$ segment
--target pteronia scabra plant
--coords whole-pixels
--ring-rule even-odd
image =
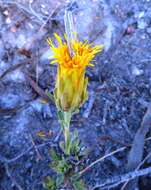
[[[97,46],[92,47],[92,44],[88,44],[87,42],[82,42],[74,39],[70,41],[70,46],[72,50],[73,54],[70,53],[69,48],[67,42],[67,40],[63,42],[61,38],[58,34],[54,34],[58,42],[58,46],[55,46],[50,38],[47,40],[50,47],[53,52],[53,60],[51,63],[58,63],[56,82],[54,93],[54,97],[55,101],[58,111],[62,112],[63,119],[62,124],[64,130],[65,144],[65,148],[66,154],[70,154],[70,151],[69,132],[70,121],[73,113],[76,112],[87,99],[88,97],[87,87],[88,81],[88,77],[85,76],[86,67],[89,66],[94,66],[91,62],[96,54],[102,50],[102,46],[97,45]],[[68,39],[67,38],[65,34],[65,39]]]
[[[53,54],[51,64],[57,63],[57,73],[55,86],[54,93],[54,98],[55,102],[58,112],[59,119],[63,133],[64,137],[64,141],[61,145],[63,152],[66,157],[72,154],[73,156],[73,149],[75,152],[77,148],[78,150],[79,143],[77,143],[77,139],[75,133],[70,134],[70,122],[73,114],[77,112],[77,111],[84,103],[88,97],[87,87],[88,83],[88,77],[85,75],[87,67],[93,67],[92,61],[97,53],[102,51],[103,46],[99,45],[93,46],[93,44],[86,41],[84,42],[78,40],[77,33],[73,31],[66,30],[63,40],[56,32],[54,35],[57,41],[56,46],[53,42],[52,39],[48,38],[47,41]],[[53,156],[57,161],[54,162],[54,164],[58,173],[66,173],[70,168],[69,164],[65,161],[65,157],[59,157],[53,150]],[[75,149],[75,143],[77,147]]]

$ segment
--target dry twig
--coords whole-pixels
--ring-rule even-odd
[[[129,154],[127,167],[127,171],[131,171],[132,170],[137,169],[138,166],[141,162],[143,155],[144,149],[145,137],[151,126],[151,102],[148,107],[147,111],[143,118],[141,125],[141,126],[138,130],[136,134],[133,142],[132,147]],[[135,189],[138,180],[136,179],[133,181],[128,183],[128,185],[124,188],[127,190]]]
[[[93,162],[88,166],[79,172],[80,177],[82,175],[90,169],[95,165],[100,162],[105,160],[107,158],[119,152],[123,151],[130,146],[132,145],[127,146],[129,145],[122,147],[116,150],[111,152],[106,155],[105,155],[102,157],[101,157]],[[149,137],[145,139],[145,142],[151,140],[151,137]]]
[[[151,158],[151,151],[143,160],[138,166],[136,169],[137,172],[140,168],[146,161],[150,156]],[[121,190],[124,190],[128,183],[129,183],[129,179],[122,187]]]
[[[100,190],[112,188],[117,186],[122,183],[126,181],[134,179],[141,176],[147,175],[151,173],[151,167],[149,167],[144,169],[138,170],[136,171],[135,169],[134,171],[118,176],[114,176],[116,177],[109,178],[104,182],[100,184],[98,184],[90,190],[94,190],[100,188],[102,189]],[[132,188],[130,189],[132,190]]]
[[[35,91],[35,92],[39,93],[37,94],[39,95],[43,98],[48,102],[54,102],[53,96],[48,96],[37,84],[28,74],[28,73],[25,72],[25,76],[27,80],[31,86]]]
[[[128,147],[122,147],[114,151],[109,153],[106,155],[105,155],[102,157],[93,162],[88,166],[81,171],[79,173],[80,176],[84,174],[84,173],[90,169],[96,164],[97,164],[97,163],[102,161],[108,157],[112,156],[113,155],[126,149]]]

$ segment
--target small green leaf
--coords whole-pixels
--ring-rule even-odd
[[[73,134],[74,138],[78,138],[79,137],[78,133],[79,132],[75,129]]]
[[[62,159],[62,160],[58,162],[57,169],[58,173],[63,173],[64,174],[68,172],[68,171],[71,167],[71,165],[64,159]]]
[[[84,182],[81,180],[77,181],[75,181],[73,182],[73,186],[75,190],[85,190],[86,189],[85,186]]]
[[[79,156],[78,155],[80,148],[80,140],[79,139],[77,130],[75,130],[73,134],[71,147],[71,151],[75,156]]]
[[[64,121],[64,113],[62,111],[58,111],[58,117],[60,121]]]
[[[71,165],[67,162],[69,161],[66,161],[62,156],[61,160],[57,161],[53,161],[51,164],[51,168],[59,174],[64,174],[68,172],[71,167]]]
[[[72,114],[78,114],[79,112],[79,108],[78,108],[75,110],[74,111]]]
[[[54,102],[54,98],[53,94],[52,94],[48,91],[46,91],[47,96]]]
[[[50,155],[53,161],[57,161],[61,160],[60,156],[56,153],[54,149],[51,149],[50,151]]]
[[[55,190],[55,182],[49,175],[45,180],[43,184],[43,187],[48,190]]]
[[[64,175],[61,175],[57,177],[56,180],[56,187],[59,188],[64,181]]]
[[[59,144],[60,147],[65,154],[65,144],[62,140]]]

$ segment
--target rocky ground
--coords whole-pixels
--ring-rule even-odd
[[[81,139],[90,152],[86,160],[85,167],[102,156],[120,148],[125,147],[123,151],[106,158],[103,162],[99,162],[92,167],[89,171],[85,172],[83,176],[88,188],[86,189],[92,189],[97,184],[111,177],[124,174],[127,169],[127,165],[130,161],[128,156],[131,149],[130,146],[134,144],[134,137],[140,127],[150,101],[151,93],[151,0],[141,0],[137,1],[133,0],[95,0],[75,1],[59,0],[55,1],[51,0],[5,0],[0,2],[0,190],[43,190],[42,183],[44,177],[53,174],[49,167],[50,159],[49,150],[55,145],[59,130],[59,125],[54,104],[45,95],[46,90],[52,92],[54,87],[56,71],[56,66],[49,64],[49,57],[52,53],[49,49],[46,40],[48,36],[53,37],[53,33],[56,32],[63,36],[64,30],[64,23],[63,16],[66,8],[70,7],[73,13],[78,33],[81,40],[87,39],[96,44],[104,44],[104,49],[103,53],[99,54],[96,59],[95,67],[88,69],[87,74],[89,77],[89,99],[73,119],[72,124],[72,129],[77,128]],[[140,161],[146,158],[141,168],[145,168],[151,166],[151,158],[149,155],[151,150],[150,139],[151,134],[148,129],[147,132],[142,133],[149,139],[145,141],[143,156]],[[151,190],[151,174],[139,178],[138,189],[143,190]],[[136,138],[135,142],[141,144],[144,139]],[[121,184],[115,188],[109,187],[104,189],[121,189]],[[139,153],[134,151],[132,156],[141,157]],[[47,99],[47,104],[43,101]]]

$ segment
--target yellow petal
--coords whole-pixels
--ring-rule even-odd
[[[54,33],[55,38],[56,38],[59,43],[59,45],[62,45],[62,41],[60,36],[56,33]]]

